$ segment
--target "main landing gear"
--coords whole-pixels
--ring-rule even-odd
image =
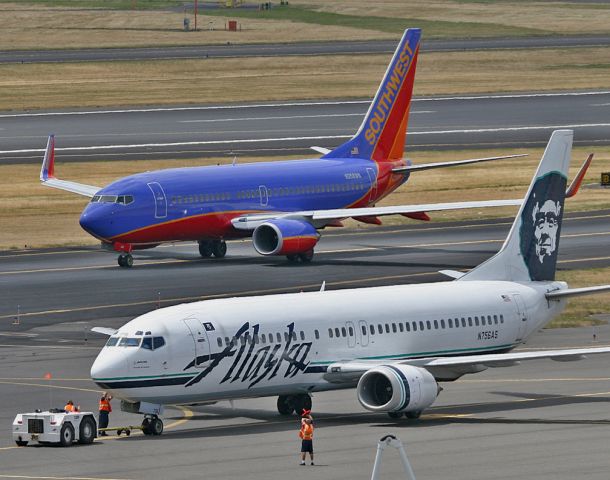
[[[287,258],[290,263],[310,263],[312,260],[314,256],[314,249],[313,249],[308,250],[308,251],[297,254],[287,255]]]
[[[217,258],[223,258],[226,254],[227,250],[227,246],[225,240],[202,240],[198,242],[199,244],[199,251],[200,255],[204,258],[208,258],[212,256],[212,255]]]
[[[311,410],[312,406],[312,399],[310,395],[306,394],[299,394],[297,395],[279,395],[277,402],[277,406],[278,412],[282,415],[290,415],[293,413],[300,416],[303,410]]]
[[[162,420],[158,416],[154,415],[146,415],[142,423],[142,430],[144,435],[153,436],[158,436],[162,434],[164,427]]]
[[[121,254],[120,254],[117,260],[118,261],[118,265],[121,267],[129,268],[133,266],[133,258],[131,254],[129,253],[123,253]]]
[[[422,412],[423,411],[420,410],[416,411],[404,412],[404,416],[408,419],[417,419],[421,416]],[[402,417],[403,416],[403,412],[388,412],[388,416],[393,419],[398,419]]]

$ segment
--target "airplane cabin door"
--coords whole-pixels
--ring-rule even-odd
[[[346,321],[347,335],[348,347],[350,348],[354,348],[356,344],[356,331],[353,322],[349,321],[347,323]]]
[[[268,190],[265,185],[261,185],[260,187],[259,185],[260,201],[260,205],[263,206],[267,206],[268,204]]]
[[[167,218],[167,201],[165,193],[161,185],[157,182],[151,182],[147,184],[153,195],[155,202],[155,218]]]
[[[195,362],[195,367],[199,368],[203,368],[208,366],[210,362],[211,349],[209,340],[206,329],[198,319],[190,317],[183,320],[187,326],[193,339],[194,344],[196,361]]]
[[[518,331],[516,341],[522,340],[526,333],[527,329],[527,324],[528,318],[527,309],[523,300],[520,294],[513,294],[514,299],[517,312],[518,320],[518,325],[517,327]]]
[[[369,178],[370,183],[370,187],[368,201],[371,202],[375,200],[377,196],[378,185],[377,181],[377,177],[374,169],[372,168],[367,168],[366,170]]]
[[[360,331],[361,344],[362,348],[368,346],[369,340],[369,335],[367,322],[360,320],[358,323]]]

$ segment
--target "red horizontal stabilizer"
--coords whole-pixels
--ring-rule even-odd
[[[337,220],[333,220],[326,224],[326,226],[331,227],[344,227],[344,225],[340,220],[336,219]]]
[[[425,212],[415,212],[411,213],[402,213],[401,215],[408,218],[415,219],[413,220],[429,221],[431,220],[427,213]]]
[[[382,225],[382,222],[378,217],[374,216],[358,216],[352,218],[363,223],[375,225]]]

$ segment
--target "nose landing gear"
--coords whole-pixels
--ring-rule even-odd
[[[129,253],[123,253],[118,257],[117,262],[118,260],[118,265],[121,267],[129,268],[133,266],[133,258],[131,254]]]
[[[164,427],[162,420],[158,416],[154,415],[146,415],[142,423],[142,430],[145,435],[154,436],[158,436],[162,434]]]

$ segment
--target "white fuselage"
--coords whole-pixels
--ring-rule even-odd
[[[563,309],[565,302],[548,302],[543,295],[549,290],[567,287],[561,282],[518,283],[495,281],[454,282],[408,285],[212,300],[174,306],[147,313],[125,324],[109,341],[118,345],[104,347],[91,369],[91,376],[98,385],[123,399],[161,404],[192,403],[244,397],[296,394],[356,386],[330,383],[324,377],[328,366],[337,361],[385,360],[389,362],[420,357],[436,357],[507,351],[521,343]],[[155,344],[158,348],[143,348]]]

